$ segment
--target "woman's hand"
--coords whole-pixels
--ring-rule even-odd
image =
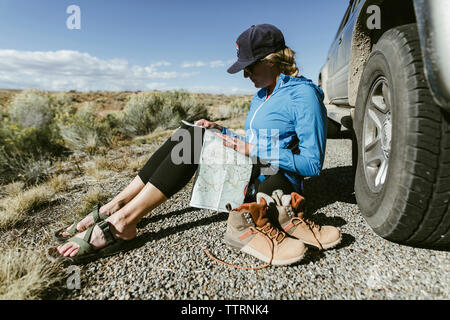
[[[217,129],[221,131],[222,131],[223,127],[215,123],[205,119],[201,119],[197,121],[194,124],[198,126],[201,126],[205,128]]]
[[[235,137],[231,137],[223,134],[216,133],[217,136],[223,140],[223,145],[233,149],[238,152],[248,157],[249,157],[252,150],[254,146],[253,144],[250,144],[240,139]]]

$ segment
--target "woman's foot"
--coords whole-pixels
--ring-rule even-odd
[[[137,230],[135,226],[125,225],[122,221],[109,218],[105,220],[109,222],[110,230],[114,238],[119,239],[127,240],[131,240],[135,238],[137,234]],[[98,250],[106,246],[107,243],[103,233],[100,228],[96,225],[93,230],[90,238],[89,243],[95,249],[93,250]],[[63,256],[68,257],[73,257],[77,254],[79,246],[77,243],[71,242],[67,242],[57,248],[58,252]],[[84,238],[86,231],[76,234],[75,237]]]
[[[112,203],[114,202],[110,202],[100,207],[99,212],[101,214],[110,216],[124,206],[124,203],[118,202]],[[82,232],[86,230],[91,226],[94,224],[94,218],[91,216],[87,216],[79,222],[76,227],[77,232]],[[73,224],[66,229],[66,231],[61,233],[62,238],[63,237],[71,237],[70,230],[73,226]]]

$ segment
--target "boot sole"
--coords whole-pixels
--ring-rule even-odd
[[[302,260],[307,250],[305,247],[305,250],[301,256],[298,256],[290,259],[282,260],[273,259],[271,263],[272,265],[279,266],[288,265],[293,264]],[[263,255],[259,252],[248,246],[244,246],[240,251],[246,253],[263,261],[264,262],[268,263],[270,260],[270,258]]]
[[[224,237],[224,242],[229,246],[233,248],[233,249],[240,250],[246,245],[240,242],[236,241],[229,237],[228,237],[226,233]]]
[[[230,238],[225,235],[224,240],[226,244],[234,249],[239,251],[250,255],[266,263],[270,262],[270,258],[265,256],[259,252],[248,246],[241,243]],[[281,260],[273,259],[271,263],[273,265],[280,266],[293,264],[303,259],[308,248],[306,248],[302,255],[289,259],[285,260]]]
[[[325,250],[333,248],[339,244],[342,240],[342,235],[341,233],[339,239],[333,242],[325,244],[322,243],[322,247],[324,251]],[[318,243],[310,243],[303,240],[304,239],[296,238],[298,239],[305,243],[307,245],[313,246],[317,248],[321,248],[316,244]]]

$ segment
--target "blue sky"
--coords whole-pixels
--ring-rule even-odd
[[[0,88],[19,89],[30,87],[53,91],[70,90],[88,91],[105,90],[173,90],[183,88],[192,92],[253,94],[256,90],[250,80],[243,78],[242,73],[231,75],[225,71],[236,59],[235,41],[242,32],[253,24],[268,23],[276,25],[284,34],[287,45],[297,53],[296,60],[302,74],[316,82],[320,68],[325,61],[329,47],[348,4],[348,0],[285,0],[280,2],[260,0],[184,0],[127,0],[0,0]],[[81,30],[69,30],[65,22],[71,15],[65,12],[69,5],[78,5],[81,12]]]

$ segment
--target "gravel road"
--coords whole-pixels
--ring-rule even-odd
[[[211,260],[201,249],[206,246],[212,254],[231,263],[248,266],[261,265],[260,261],[228,248],[222,240],[226,227],[227,214],[188,207],[191,184],[149,215],[138,225],[139,231],[135,249],[93,262],[81,267],[81,289],[67,291],[63,299],[279,299],[449,299],[450,269],[450,252],[407,247],[386,241],[375,234],[362,217],[355,201],[351,176],[351,141],[345,139],[329,140],[327,142],[327,152],[322,176],[305,181],[305,197],[308,203],[308,213],[314,221],[339,227],[343,234],[343,241],[337,248],[321,252],[310,247],[305,257],[299,264],[282,267],[272,267],[256,271],[248,271],[230,268]],[[122,187],[131,180],[131,176],[122,182]]]

